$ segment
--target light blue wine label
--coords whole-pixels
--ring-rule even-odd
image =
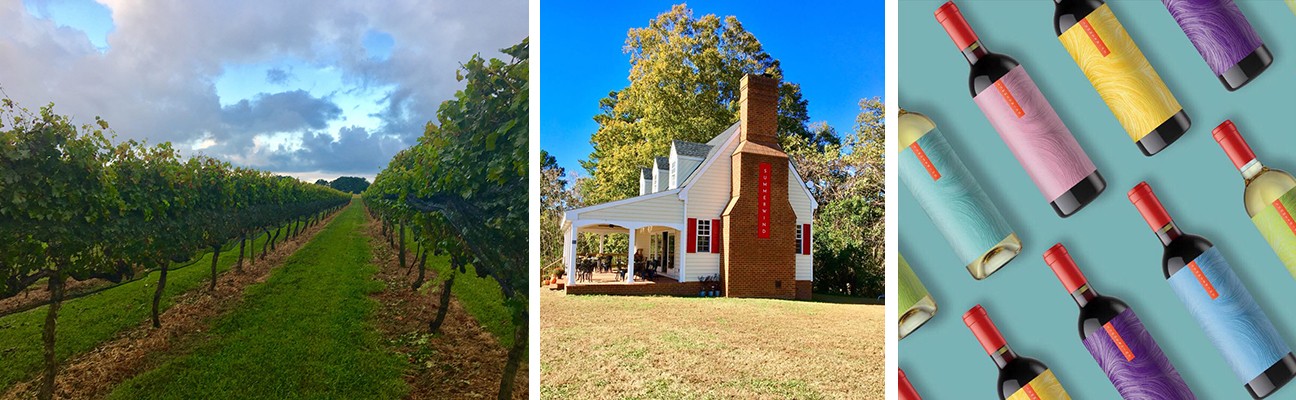
[[[939,130],[934,129],[921,137],[907,148],[901,150],[899,158],[899,172],[902,180],[965,265],[970,264],[992,248],[1012,232],[1010,226],[943,136]]]
[[[1217,249],[1212,247],[1169,278],[1168,282],[1205,332],[1212,343],[1223,355],[1239,380],[1244,384],[1254,379],[1285,355],[1290,353],[1290,349],[1263,311]]]

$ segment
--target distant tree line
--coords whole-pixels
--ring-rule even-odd
[[[350,193],[357,194],[361,193],[369,187],[370,183],[366,178],[360,177],[342,176],[330,182],[323,179],[319,179],[314,182],[316,185],[327,186],[340,191]]]

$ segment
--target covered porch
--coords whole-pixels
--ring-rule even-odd
[[[663,224],[659,222],[640,222],[578,221],[565,224],[564,257],[567,285],[628,283],[669,283],[678,282],[683,270],[683,242],[681,238],[682,227],[675,224]],[[607,237],[614,235],[625,235],[627,246],[619,251],[610,251],[602,246],[598,248],[580,248],[580,234],[592,234]]]

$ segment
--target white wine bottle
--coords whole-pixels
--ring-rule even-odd
[[[899,314],[899,338],[903,339],[931,319],[937,311],[937,305],[925,287],[903,257],[899,254],[899,269],[898,278],[899,294],[898,298]]]
[[[1281,170],[1272,169],[1261,164],[1232,121],[1227,120],[1213,130],[1213,136],[1243,176],[1245,184],[1244,195],[1244,203],[1247,214],[1284,264],[1290,273],[1296,276],[1296,220],[1292,219],[1296,211],[1296,179],[1290,174]]]

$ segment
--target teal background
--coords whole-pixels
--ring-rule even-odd
[[[1296,171],[1296,134],[1291,127],[1296,114],[1296,16],[1281,0],[1239,1],[1239,5],[1276,58],[1266,73],[1234,93],[1223,88],[1159,0],[1119,1],[1108,3],[1188,113],[1194,124],[1184,137],[1152,158],[1142,155],[1057,39],[1052,27],[1053,3],[1041,0],[965,0],[957,3],[988,49],[1015,57],[1027,69],[1109,183],[1105,192],[1079,213],[1067,219],[1058,218],[969,96],[966,62],[932,14],[944,1],[904,0],[899,1],[899,106],[931,117],[1023,240],[1023,253],[1002,269],[981,282],[973,279],[906,188],[899,190],[900,249],[939,305],[935,318],[901,342],[899,363],[920,394],[929,399],[995,399],[997,370],[960,319],[964,311],[982,303],[1017,353],[1042,360],[1053,370],[1069,393],[1076,399],[1114,399],[1119,395],[1078,339],[1078,308],[1042,259],[1042,252],[1055,243],[1064,243],[1097,292],[1123,299],[1134,309],[1199,399],[1242,399],[1250,397],[1173,292],[1160,271],[1162,246],[1125,195],[1139,181],[1148,180],[1180,227],[1213,240],[1290,345],[1296,341],[1296,283],[1246,215],[1242,202],[1243,181],[1211,136],[1211,130],[1225,119],[1233,119],[1262,162],[1273,168]],[[1296,399],[1296,382],[1280,390],[1269,399]]]

